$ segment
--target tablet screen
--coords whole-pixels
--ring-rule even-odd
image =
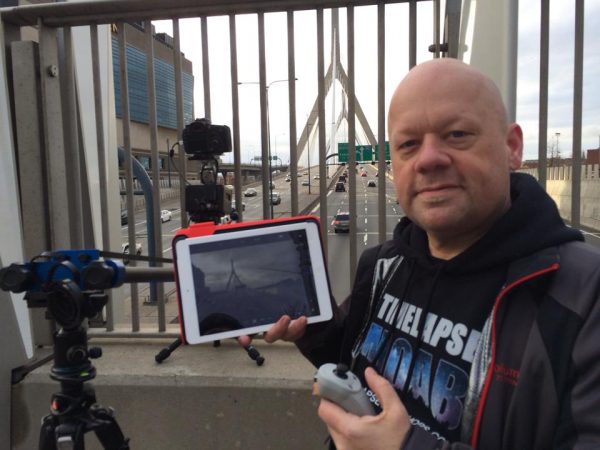
[[[310,318],[321,317],[323,301],[328,306],[330,301],[320,245],[314,249],[314,237],[309,238],[309,228],[293,226],[289,230],[278,227],[267,227],[263,230],[251,230],[225,233],[199,238],[187,239],[186,252],[188,256],[193,292],[181,289],[188,341],[193,344],[196,328],[198,333],[198,342],[210,340],[211,335],[238,330],[265,330],[283,315],[288,315],[292,318],[303,316]],[[193,298],[194,308],[184,308]],[[190,328],[190,314],[195,315]],[[317,292],[321,292],[321,304]],[[315,253],[317,262],[315,268]]]

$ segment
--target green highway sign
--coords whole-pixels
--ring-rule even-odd
[[[377,146],[374,153],[371,145],[355,145],[355,158],[357,162],[364,162],[377,161],[378,159]],[[338,143],[338,161],[346,163],[348,162],[348,143]],[[385,159],[390,160],[389,142],[386,141],[386,148]]]

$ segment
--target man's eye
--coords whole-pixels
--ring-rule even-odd
[[[460,130],[454,130],[449,133],[449,137],[454,138],[462,138],[467,136],[468,134],[467,132]]]
[[[417,144],[417,141],[415,140],[408,140],[403,142],[399,145],[400,150],[401,149],[407,149],[413,147]]]

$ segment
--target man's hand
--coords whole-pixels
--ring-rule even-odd
[[[292,342],[294,342],[303,336],[306,330],[307,324],[307,319],[304,315],[297,319],[293,320],[288,316],[284,315],[265,333],[264,340],[268,343],[272,343],[278,340],[282,340]],[[243,346],[251,345],[252,337],[248,336],[238,336],[238,342]]]
[[[360,417],[347,412],[337,405],[322,398],[318,411],[320,418],[325,422],[338,450],[399,450],[410,428],[410,422],[408,414],[392,385],[384,378],[380,376],[371,368],[366,368],[365,375],[367,384],[380,401],[383,410],[378,416],[366,416]]]

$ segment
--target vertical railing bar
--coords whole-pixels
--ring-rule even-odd
[[[549,82],[548,78],[549,62],[549,1],[541,0],[540,35],[540,64],[539,75],[540,79],[539,84],[539,110],[538,147],[538,182],[543,189],[546,189],[547,181],[547,159],[548,105],[548,86]]]
[[[41,109],[42,141],[42,171],[45,175],[45,183],[46,208],[39,213],[47,212],[46,225],[49,249],[71,248],[71,223],[63,217],[68,207],[68,202],[66,194],[68,188],[65,161],[63,128],[62,123],[63,117],[61,100],[60,81],[58,69],[58,52],[57,29],[46,27],[41,19],[38,21],[39,39],[39,72],[41,100],[40,105]],[[33,338],[36,345],[51,345],[53,341],[52,334],[55,326],[36,311],[32,311]],[[14,36],[16,41],[21,36]]]
[[[130,255],[135,255],[136,251],[135,220],[135,216],[133,196],[134,189],[133,180],[132,155],[130,129],[130,115],[128,89],[127,62],[126,53],[126,30],[124,21],[118,24],[119,31],[118,36],[120,67],[121,105],[122,117],[124,152],[125,155],[123,163],[126,186],[126,199],[128,215],[128,242]],[[130,284],[131,300],[131,309],[132,331],[139,331],[139,308],[138,287],[136,283]],[[129,261],[130,266],[136,266],[135,260],[131,259]]]
[[[174,61],[174,74],[175,82],[176,104],[177,124],[178,130],[177,132],[179,144],[179,172],[181,219],[181,227],[185,229],[188,225],[188,219],[185,206],[186,196],[185,197],[186,186],[187,168],[185,152],[182,141],[182,136],[184,125],[184,115],[182,79],[182,61],[180,39],[180,26],[179,19],[173,19],[174,49],[173,59]]]
[[[583,55],[584,33],[584,0],[577,0],[575,7],[575,38],[574,61],[574,87],[573,120],[572,171],[571,227],[580,228],[581,178],[581,157],[582,135],[582,105],[583,83]]]
[[[385,155],[386,151],[385,142],[385,45],[385,3],[380,3],[377,5],[378,21],[378,156],[378,172],[379,176],[378,191],[378,219],[379,243],[383,243],[387,239],[386,232],[387,225],[386,220],[386,166]]]
[[[461,0],[446,0],[445,29],[444,38],[447,45],[447,51],[446,56],[453,58],[458,58],[458,51],[460,31],[461,11]]]
[[[416,65],[416,61],[417,33],[417,4],[416,0],[410,0],[409,5],[409,70]]]
[[[152,26],[150,21],[145,21],[146,46],[147,50],[146,61],[147,83],[148,98],[147,103],[150,134],[150,143],[152,174],[153,200],[153,221],[155,257],[160,259],[163,255],[160,185],[157,112],[156,101],[154,59],[154,38],[152,34]],[[164,283],[158,282],[152,282],[150,285],[150,299],[157,302],[158,324],[158,331],[163,333],[166,329],[165,303],[164,292]],[[161,267],[162,262],[151,262],[150,265]]]
[[[59,31],[59,41],[62,32],[63,49],[61,53],[59,43],[59,55],[62,53],[64,67],[61,81],[61,86],[63,106],[63,121],[66,159],[65,163],[68,171],[67,182],[67,194],[69,198],[68,219],[71,223],[71,245],[75,248],[83,248],[83,227],[81,169],[81,156],[79,151],[77,106],[76,102],[72,32],[71,27],[66,27]]]
[[[506,106],[509,122],[516,122],[516,101],[517,79],[518,47],[518,24],[519,18],[518,5],[518,1],[510,1],[506,4],[508,20],[508,38],[506,64],[507,83],[506,90],[507,94],[506,99]]]
[[[441,9],[440,0],[433,0],[434,12],[434,25],[433,29],[434,37],[433,35],[434,45],[434,58],[440,58],[440,17]]]
[[[327,225],[328,220],[327,215],[327,185],[325,160],[326,156],[326,151],[325,100],[325,92],[324,47],[324,31],[323,8],[317,8],[317,44],[318,62],[317,66],[318,76],[318,114],[319,162],[319,175],[320,179],[319,184],[320,219],[323,232],[323,244],[325,255],[327,255],[328,244]]]
[[[200,18],[201,22],[201,30],[202,52],[203,88],[204,86],[204,117],[211,119],[210,77],[209,64],[208,30],[207,21],[207,17],[203,16]]]
[[[290,183],[291,191],[291,216],[298,216],[298,194],[297,171],[297,156],[296,113],[295,62],[294,20],[294,11],[287,11],[287,33],[288,55],[288,69],[289,91],[289,120],[290,166],[288,169],[292,179]]]
[[[353,286],[357,263],[357,230],[356,179],[356,127],[355,104],[355,66],[354,43],[354,8],[351,6],[347,6],[347,32],[348,64],[348,90],[347,94],[348,98],[348,158],[349,190],[350,239],[349,248],[349,271],[350,287]]]
[[[271,162],[270,159],[270,128],[269,105],[269,95],[266,78],[266,61],[265,38],[264,13],[260,12],[258,15],[258,32],[259,54],[259,74],[261,121],[261,130],[262,188],[263,218],[266,219],[272,218],[270,209],[271,205],[271,200],[269,195],[270,189],[269,183],[271,178],[270,171]]]
[[[242,178],[241,161],[239,107],[239,94],[238,79],[237,56],[236,18],[235,14],[229,14],[230,41],[231,80],[232,98],[232,113],[234,165],[234,182],[235,200],[237,208],[238,221],[243,221],[244,212],[243,209],[242,186]]]
[[[90,26],[91,46],[93,81],[96,130],[98,162],[100,206],[102,212],[101,217],[101,223],[102,249],[106,250],[110,249],[109,225],[108,205],[107,182],[108,177],[106,161],[106,148],[104,136],[104,118],[102,104],[102,92],[100,68],[99,46],[98,33],[98,26],[95,24]],[[106,327],[107,331],[114,331],[114,308],[112,291],[108,290],[108,301],[106,307]]]

